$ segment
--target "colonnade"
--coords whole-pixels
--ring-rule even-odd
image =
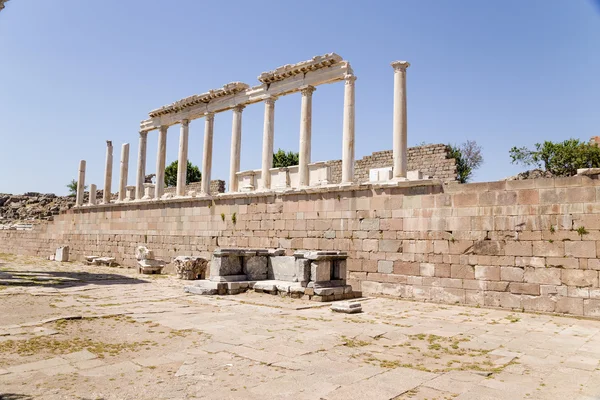
[[[391,64],[394,69],[393,157],[393,180],[406,179],[407,169],[407,133],[406,70],[410,65],[407,61],[396,61]],[[356,76],[348,72],[344,77],[343,134],[342,143],[342,184],[351,184],[354,179],[355,144],[355,86]],[[301,95],[301,112],[299,158],[299,187],[310,186],[309,167],[311,161],[312,97],[316,87],[308,85],[299,88]],[[269,95],[262,99],[265,105],[264,117],[260,190],[270,190],[270,170],[273,164],[274,124],[276,96]],[[239,104],[231,108],[233,113],[230,157],[229,192],[238,192],[237,174],[240,169],[242,126],[242,113],[247,105]],[[214,113],[208,112],[203,115],[205,119],[202,171],[201,195],[210,195],[210,189],[214,127]],[[189,119],[183,119],[179,122],[180,130],[176,195],[185,196],[188,154],[189,130]],[[164,184],[168,125],[163,125],[158,128],[158,141],[156,161],[156,183],[154,189],[154,199],[160,199],[164,194]],[[131,196],[138,200],[143,199],[146,168],[146,156],[148,131],[140,131],[135,189],[131,188]],[[126,196],[129,153],[129,143],[122,146],[118,201],[134,200]],[[107,141],[103,203],[110,203],[113,159],[113,147],[111,142]],[[85,173],[85,160],[80,167],[77,194],[77,205],[82,205]],[[96,202],[94,192],[93,205]]]

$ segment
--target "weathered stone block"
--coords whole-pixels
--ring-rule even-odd
[[[596,243],[593,241],[565,241],[565,255],[568,257],[596,258]]]
[[[519,282],[523,282],[524,278],[524,269],[516,267],[500,267],[500,278],[502,281]]]
[[[452,304],[456,303],[465,304],[465,290],[463,289],[452,288],[436,287],[432,287],[430,290],[430,299],[433,301]]]
[[[399,240],[381,239],[383,240],[379,240],[379,251],[382,252],[394,252],[392,253],[402,252],[402,242],[403,241]]]
[[[521,302],[522,306],[526,311],[549,312],[554,312],[556,307],[556,301],[548,297],[542,296],[522,296]]]
[[[504,249],[505,245],[504,241],[490,240],[481,240],[475,242],[471,250],[473,254],[480,255],[504,255]]]
[[[562,283],[569,286],[588,287],[598,287],[598,271],[592,270],[584,270],[564,269],[560,272],[562,272]]]
[[[233,275],[243,275],[241,259],[239,255],[225,255],[223,256],[213,256],[210,266],[210,277]]]
[[[331,260],[316,260],[311,262],[311,281],[316,282],[320,282],[327,281],[331,280]]]
[[[532,246],[532,242],[526,241],[508,241],[505,246],[505,255],[524,256],[532,256],[533,254]]]
[[[244,261],[242,273],[246,275],[248,280],[254,281],[255,280],[263,280],[268,278],[268,256],[257,255],[257,256],[244,257]],[[295,265],[291,262],[292,267]],[[275,258],[280,258],[278,257],[272,257]]]
[[[560,241],[553,241],[552,243],[548,241],[534,241],[533,244],[533,255],[541,257],[560,257],[564,256],[564,242]]]
[[[496,266],[481,266],[477,265],[475,268],[475,279],[485,280],[496,281],[500,280],[500,267]]]
[[[522,294],[533,295],[540,296],[540,289],[539,284],[510,282],[509,287],[509,292],[516,294]]]
[[[466,265],[455,264],[451,265],[451,278],[464,279],[474,279],[475,277],[474,271],[474,267],[469,265]]]
[[[435,276],[435,265],[430,263],[421,263],[420,266],[420,275],[426,277],[431,277]]]
[[[331,305],[331,310],[336,312],[352,314],[353,313],[359,313],[363,310],[362,309],[361,303],[357,302],[339,302]]]
[[[56,261],[63,262],[68,262],[69,260],[69,250],[70,250],[69,246],[64,246],[56,249],[55,254],[54,260]]]
[[[524,281],[528,283],[532,283],[552,285],[561,285],[561,269],[557,268],[542,268],[526,267],[524,275]]]
[[[585,300],[584,301],[584,308],[583,313],[585,316],[596,317],[600,317],[600,300],[594,299],[587,299]]]
[[[381,273],[393,273],[394,271],[394,261],[380,260],[378,262],[378,272]]]
[[[563,313],[577,315],[583,315],[584,311],[584,299],[580,298],[561,297],[557,300],[556,305],[555,312],[559,313]]]

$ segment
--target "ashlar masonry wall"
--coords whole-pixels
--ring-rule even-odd
[[[290,255],[295,249],[344,250],[349,252],[348,279],[355,289],[367,294],[379,294],[430,301],[500,307],[511,309],[564,313],[600,317],[599,255],[600,251],[600,180],[595,177],[578,177],[465,184],[444,184],[440,181],[402,182],[396,186],[374,185],[337,186],[285,193],[230,195],[226,194],[207,199],[175,199],[136,204],[113,204],[72,210],[33,231],[0,231],[0,252],[47,256],[58,246],[69,245],[74,256],[81,259],[85,255],[115,256],[121,264],[134,266],[135,247],[144,243],[164,259],[188,254],[208,257],[216,247],[282,247]]]

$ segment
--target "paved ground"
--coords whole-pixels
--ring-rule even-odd
[[[170,277],[141,277],[126,269],[90,267],[0,254],[0,399],[239,399],[422,399],[600,399],[600,321],[383,299],[362,299],[364,313],[351,316],[335,314],[321,304],[254,294],[212,298],[184,294],[182,282]]]

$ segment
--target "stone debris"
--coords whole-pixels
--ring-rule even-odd
[[[206,273],[208,262],[206,259],[200,257],[188,256],[178,256],[172,261],[175,265],[177,276],[180,279],[189,280],[204,279]]]
[[[358,313],[362,312],[362,307],[361,303],[357,302],[354,302],[345,301],[341,302],[337,302],[332,304],[331,306],[331,310],[335,312],[345,313],[349,314]]]
[[[55,253],[54,258],[55,261],[64,262],[68,262],[69,260],[69,250],[70,250],[69,246],[65,246],[57,248]]]
[[[144,274],[160,274],[165,266],[166,262],[160,259],[156,259],[153,252],[144,246],[138,246],[136,250],[136,258],[138,261],[139,266],[138,268],[138,272]]]
[[[98,257],[93,259],[92,264],[95,265],[105,265],[109,267],[112,267],[117,265],[115,261],[115,258],[111,257]]]

